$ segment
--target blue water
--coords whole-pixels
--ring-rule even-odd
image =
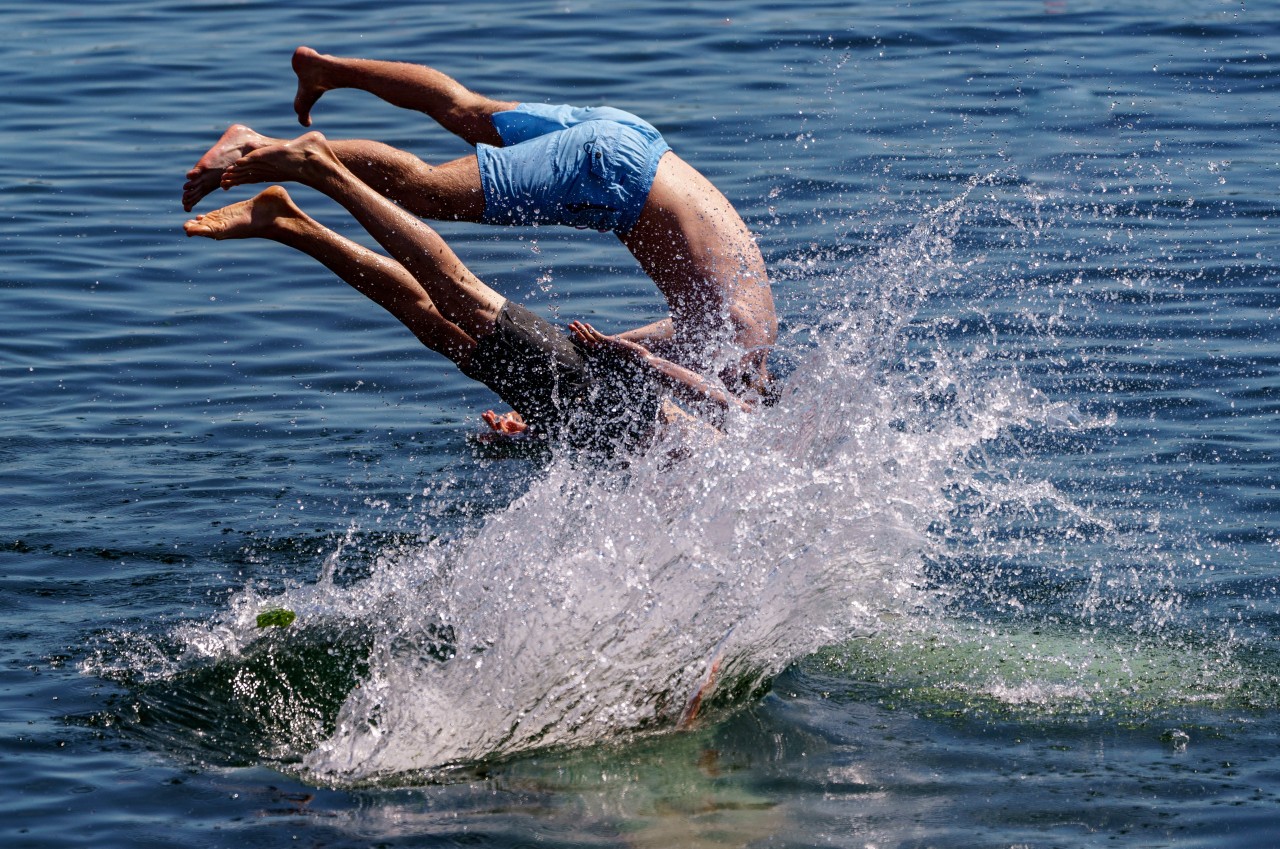
[[[0,123],[0,475],[0,842],[7,847],[126,846],[1271,846],[1280,820],[1280,552],[1277,172],[1279,17],[1265,5],[1218,2],[933,2],[867,7],[838,3],[496,2],[106,3],[6,9]],[[494,97],[613,104],[642,114],[730,197],[760,237],[783,321],[781,404],[709,440],[635,459],[628,470],[585,468],[557,452],[516,452],[484,444],[478,413],[497,402],[313,262],[276,244],[186,240],[179,197],[184,173],[231,121],[292,135],[290,51],[303,43],[331,52],[433,63]],[[438,228],[483,280],[548,316],[618,330],[660,317],[663,302],[613,238],[556,228]],[[439,161],[467,151],[437,126],[355,92],[331,92],[314,112],[326,135],[375,137]],[[724,661],[717,691],[695,728],[676,732],[673,719],[715,655]],[[335,206],[300,188],[294,197],[327,224],[368,242]],[[288,629],[258,630],[256,614],[283,605],[300,614]],[[200,210],[249,196],[240,190],[207,198]]]

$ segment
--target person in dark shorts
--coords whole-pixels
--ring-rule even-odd
[[[409,153],[372,140],[331,140],[331,150],[360,180],[419,217],[498,224],[555,224],[614,232],[658,286],[667,301],[670,317],[618,335],[699,373],[717,373],[731,391],[762,388],[767,379],[765,356],[776,340],[778,326],[768,276],[754,236],[729,201],[704,176],[675,154],[656,128],[631,113],[609,107],[581,107],[496,100],[473,92],[440,71],[423,65],[331,56],[300,46],[291,60],[298,80],[294,108],[302,125],[311,126],[311,109],[326,91],[345,88],[366,91],[393,105],[424,113],[475,148],[475,153],[447,163],[429,164]],[[182,203],[188,211],[215,188],[228,186],[223,173],[245,154],[283,142],[238,124],[232,125],[187,174]]]
[[[589,336],[583,324],[573,340],[557,331],[553,325],[520,304],[507,300],[499,311],[493,330],[478,339],[468,362],[459,365],[464,374],[489,387],[519,414],[521,423],[529,423],[534,434],[555,435],[574,444],[610,451],[635,449],[647,441],[659,419],[662,393],[657,377],[629,358],[610,355],[605,345]],[[492,410],[485,416],[497,430],[504,430]],[[504,418],[510,432],[511,414]]]
[[[663,405],[661,394],[665,386],[690,399],[725,406],[746,406],[687,369],[656,356],[640,345],[600,334],[584,322],[571,324],[576,344],[534,313],[508,300],[479,280],[459,259],[435,230],[363,182],[339,159],[322,135],[314,132],[281,144],[260,148],[224,170],[223,179],[228,185],[288,181],[300,182],[332,198],[350,212],[394,259],[389,259],[328,229],[303,212],[281,186],[270,186],[255,197],[191,219],[183,227],[188,235],[219,239],[267,238],[312,256],[360,292],[389,311],[430,348],[451,359],[467,375],[486,384],[521,415],[533,431],[599,447],[630,448],[642,443],[661,417],[675,414]]]

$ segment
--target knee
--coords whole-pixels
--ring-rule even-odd
[[[450,110],[449,120],[457,133],[464,141],[474,146],[482,143],[502,148],[504,143],[492,120],[494,114],[513,109],[519,104],[514,102],[498,101],[470,92],[470,96],[454,104]]]

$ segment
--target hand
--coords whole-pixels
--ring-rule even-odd
[[[482,418],[493,431],[506,435],[515,435],[525,432],[528,426],[519,412],[511,411],[500,415],[491,410],[487,410],[482,414]]]
[[[574,321],[569,324],[569,328],[574,335],[588,350],[597,351],[611,350],[640,359],[647,358],[651,354],[645,347],[637,343],[614,336],[603,334],[587,323],[579,321]]]
[[[528,426],[519,412],[511,411],[500,415],[489,409],[482,414],[482,418],[494,432],[506,435],[515,435],[525,432]]]

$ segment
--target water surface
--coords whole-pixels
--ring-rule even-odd
[[[1264,846],[1277,823],[1277,419],[1276,18],[1237,3],[931,2],[861,8],[845,4],[496,2],[462,4],[54,3],[4,13],[0,285],[1,600],[0,769],[5,846],[348,845]],[[318,266],[278,245],[185,240],[179,200],[183,174],[231,121],[292,135],[290,51],[303,42],[327,51],[432,63],[497,97],[621,105],[648,118],[732,199],[759,235],[783,319],[784,401],[674,463],[654,454],[624,470],[583,468],[566,455],[493,450],[479,442],[478,412],[496,403]],[[548,316],[618,330],[661,316],[662,301],[613,238],[568,230],[439,226],[480,277]],[[353,92],[331,92],[314,112],[318,130],[397,143],[434,162],[467,149],[430,122]],[[675,733],[672,719],[714,656],[725,664],[721,685],[697,728]],[[367,241],[336,207],[301,189],[294,196],[325,223]],[[300,613],[288,630],[258,630],[256,613],[281,604]],[[210,196],[201,210],[249,193]]]

